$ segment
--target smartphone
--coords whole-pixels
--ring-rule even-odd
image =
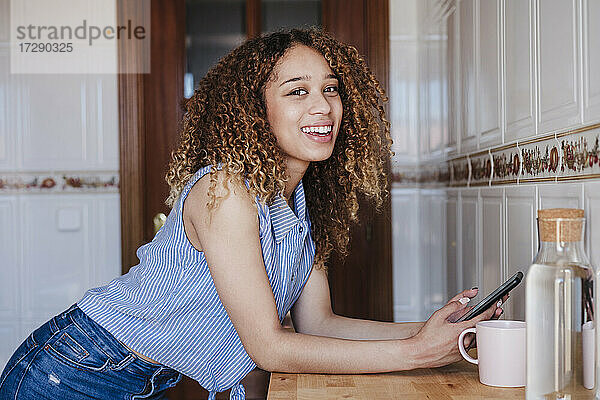
[[[507,294],[520,283],[523,277],[523,273],[519,271],[516,273],[499,287],[491,293],[480,302],[472,309],[455,322],[462,322],[473,318],[482,313],[498,301]]]

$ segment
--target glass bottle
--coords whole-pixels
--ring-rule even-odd
[[[539,251],[528,271],[526,281],[527,364],[526,399],[597,399],[595,380],[595,352],[594,287],[595,275],[584,250],[584,211],[579,209],[544,209],[538,211],[538,225]]]

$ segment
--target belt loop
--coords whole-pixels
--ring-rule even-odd
[[[77,304],[76,303],[72,305],[62,314],[63,319],[64,318],[66,318],[68,314],[75,310],[77,308]]]
[[[54,317],[50,319],[49,323],[50,329],[52,334],[55,334],[60,330],[56,321],[56,317]]]

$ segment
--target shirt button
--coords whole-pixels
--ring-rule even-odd
[[[304,227],[302,226],[299,227],[299,232],[302,233],[304,229]]]

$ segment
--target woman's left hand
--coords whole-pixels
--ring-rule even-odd
[[[470,299],[474,297],[478,294],[478,288],[473,288],[464,291],[458,294],[448,301],[450,302],[458,300],[462,298],[468,298]],[[465,349],[468,350],[476,347],[476,339],[475,334],[470,333],[465,335],[464,342]],[[474,306],[469,306],[451,315],[448,319],[451,323],[457,320],[472,309]],[[499,319],[503,312],[501,305],[505,303],[509,297],[509,293],[501,299],[501,303],[494,314],[490,319],[496,320]]]

